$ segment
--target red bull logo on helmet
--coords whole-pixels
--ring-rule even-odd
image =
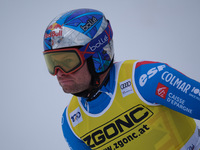
[[[45,40],[46,38],[55,37],[62,36],[62,26],[60,24],[55,23],[51,25],[47,28],[47,29],[45,33]]]

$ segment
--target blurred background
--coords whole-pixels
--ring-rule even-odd
[[[64,93],[57,82],[56,77],[51,76],[48,72],[46,66],[43,56],[43,35],[47,26],[53,18],[59,14],[69,10],[80,8],[90,8],[97,9],[103,12],[110,21],[114,32],[115,60],[119,61],[127,59],[138,59],[153,60],[165,62],[192,78],[200,82],[200,27],[200,0],[194,0],[122,0],[111,1],[106,0],[27,0],[1,0],[0,3],[0,34],[1,32],[0,41],[1,45],[0,54],[0,59],[1,69],[0,80],[1,88],[0,93],[1,97],[0,110],[0,150],[64,150],[68,149],[62,133],[61,124],[61,116],[66,105],[68,105],[71,95]]]

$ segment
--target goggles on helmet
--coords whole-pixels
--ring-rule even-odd
[[[104,46],[105,46],[109,43],[112,38],[112,34],[113,35],[111,27],[109,22],[108,20],[108,24],[106,28],[102,33],[85,45],[80,48],[72,47],[74,48],[69,48],[57,49],[47,50],[43,52],[47,66],[48,70],[51,73],[49,74],[55,75],[57,74],[57,70],[59,69],[65,73],[68,74],[72,73],[76,71],[82,67],[86,59],[93,55],[93,54],[102,50]]]

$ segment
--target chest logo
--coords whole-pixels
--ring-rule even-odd
[[[126,80],[122,82],[120,82],[120,87],[122,94],[123,98],[124,97],[133,93],[134,93],[131,82],[131,79],[127,79],[129,80]]]
[[[81,112],[79,107],[77,108],[72,112],[70,113],[70,117],[73,127],[74,127],[83,121]]]

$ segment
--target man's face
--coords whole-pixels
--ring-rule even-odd
[[[89,88],[90,86],[91,79],[91,75],[90,74],[87,66],[87,62],[85,62],[82,68],[81,68],[77,71],[71,74],[67,74],[67,75],[62,72],[63,71],[58,70],[57,74],[57,78],[59,83],[63,89],[64,92],[67,93],[78,93],[83,91]]]

